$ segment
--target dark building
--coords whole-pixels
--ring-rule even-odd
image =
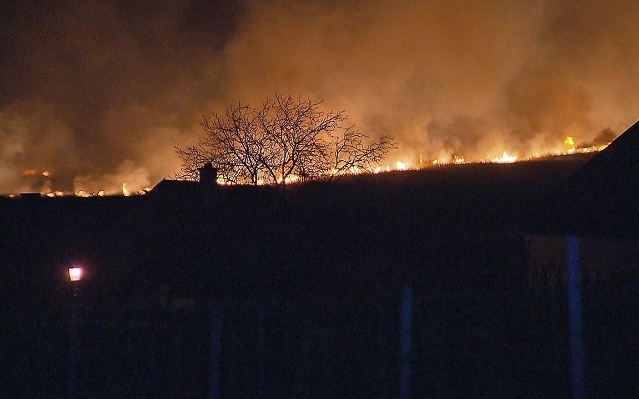
[[[615,392],[633,395],[639,394],[639,386],[634,379],[639,363],[634,356],[639,348],[632,339],[639,326],[631,311],[638,305],[639,283],[639,182],[636,177],[639,173],[639,121],[562,183],[555,194],[543,203],[543,210],[540,214],[539,223],[526,238],[530,258],[528,265],[534,295],[532,300],[533,314],[548,330],[571,331],[570,337],[573,353],[584,368],[580,390],[593,397],[603,397]],[[614,369],[614,377],[603,379],[596,378]]]
[[[179,195],[184,200],[194,195],[196,196],[202,193],[209,193],[217,187],[217,170],[213,167],[211,163],[207,163],[203,167],[199,169],[199,180],[197,181],[166,179],[161,180],[152,190],[152,195],[165,196]]]

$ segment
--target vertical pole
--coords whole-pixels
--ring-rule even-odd
[[[402,288],[402,297],[400,325],[400,370],[399,393],[399,399],[408,399],[410,394],[410,368],[411,346],[412,303],[412,296],[413,292],[412,287],[406,286]]]
[[[77,297],[77,289],[75,286],[72,299],[71,319],[70,332],[69,357],[69,364],[68,395],[69,399],[74,399],[76,395],[77,365],[77,352],[78,330],[78,320]]]
[[[211,357],[211,369],[209,379],[209,386],[208,399],[217,399],[221,398],[220,389],[221,361],[221,344],[223,321],[222,310],[217,305],[213,305],[212,318],[211,341],[210,355]]]
[[[579,265],[579,242],[576,236],[570,235],[566,237],[566,253],[569,315],[570,325],[571,374],[573,395],[573,399],[585,399],[584,355],[582,329],[581,298],[581,283]]]

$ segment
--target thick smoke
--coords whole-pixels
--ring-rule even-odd
[[[456,155],[477,159],[495,157],[506,151],[520,155],[561,148],[565,136],[572,135],[578,143],[592,142],[606,128],[619,133],[639,117],[639,76],[635,73],[639,58],[639,3],[632,1],[605,2],[547,1],[527,2],[485,1],[481,2],[443,1],[416,2],[356,1],[293,1],[253,2],[178,0],[170,2],[0,2],[2,49],[0,57],[0,193],[34,190],[119,190],[124,182],[131,192],[152,185],[180,169],[173,147],[194,143],[202,132],[199,124],[203,116],[239,102],[258,104],[275,93],[323,99],[327,109],[344,109],[358,128],[374,138],[390,133],[399,140],[400,148],[390,157],[415,162],[419,159],[449,158]]]
[[[224,95],[221,89],[225,66],[220,55],[242,10],[233,2],[218,4],[191,2],[77,2],[28,2],[2,3],[4,49],[0,57],[2,72],[0,112],[0,140],[2,147],[0,163],[0,193],[42,189],[33,178],[24,178],[24,170],[50,171],[50,177],[46,183],[56,189],[70,191],[103,189],[108,192],[118,192],[124,182],[134,191],[154,184],[180,167],[173,146],[184,145],[199,128],[201,116]],[[132,182],[126,171],[135,171]]]

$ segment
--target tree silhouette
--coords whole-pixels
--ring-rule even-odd
[[[242,184],[285,184],[290,180],[324,178],[331,179],[348,173],[372,171],[384,158],[390,149],[395,148],[394,138],[384,135],[379,141],[368,144],[363,143],[367,136],[346,123],[347,118],[343,111],[333,111],[325,112],[320,109],[321,101],[314,101],[276,95],[274,100],[267,99],[260,108],[252,108],[242,104],[227,108],[224,118],[216,114],[204,118],[202,125],[206,135],[198,145],[175,149],[182,160],[182,168],[177,177],[187,179],[197,179],[199,168],[209,161],[218,171],[218,175],[227,182]]]

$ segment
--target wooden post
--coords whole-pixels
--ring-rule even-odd
[[[400,325],[400,369],[399,392],[399,399],[409,399],[410,393],[410,368],[411,346],[412,303],[412,296],[413,292],[412,287],[406,286],[402,288],[402,299]]]
[[[570,325],[571,370],[573,397],[575,399],[585,399],[584,355],[582,329],[581,300],[581,284],[579,262],[579,242],[577,237],[573,235],[566,236],[566,255],[567,277],[568,305]]]

